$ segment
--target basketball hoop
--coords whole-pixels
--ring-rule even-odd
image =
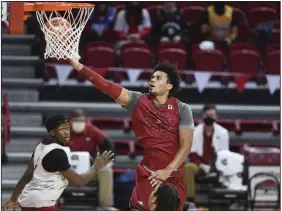
[[[36,11],[36,15],[42,31],[44,35],[46,42],[46,47],[44,55],[44,59],[51,58],[62,59],[66,60],[69,58],[73,58],[80,59],[79,52],[79,41],[83,30],[90,16],[94,9],[94,4],[78,3],[56,2],[39,2],[35,3],[24,3],[25,19],[28,12]]]

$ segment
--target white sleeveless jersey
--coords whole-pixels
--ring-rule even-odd
[[[45,171],[42,165],[42,160],[51,150],[56,149],[63,149],[68,155],[68,150],[64,147],[56,143],[52,143],[46,145],[41,142],[36,148],[34,154],[34,171],[32,180],[26,185],[21,194],[18,201],[21,207],[33,207],[37,208],[42,207],[47,207],[54,206],[64,190],[68,184],[68,180],[64,178],[64,176],[59,172],[53,172],[53,173]]]

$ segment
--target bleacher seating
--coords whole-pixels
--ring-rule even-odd
[[[250,165],[269,166],[279,166],[280,164],[280,148],[274,147],[252,147],[246,144],[242,147],[241,152],[244,156],[245,155],[248,160],[248,164]]]
[[[215,45],[217,50],[213,52],[205,52],[195,53],[198,49],[197,44],[201,39],[200,27],[202,20],[202,16],[209,3],[205,2],[176,2],[182,13],[186,15],[191,26],[191,47],[173,43],[161,43],[155,50],[146,44],[134,43],[128,43],[121,46],[120,54],[117,54],[112,43],[100,41],[94,41],[87,44],[82,52],[87,66],[95,68],[111,67],[140,68],[151,68],[159,61],[166,59],[177,64],[180,70],[186,70],[191,67],[196,70],[223,71],[248,74],[252,75],[251,80],[260,84],[263,82],[255,75],[268,74],[280,74],[280,59],[279,61],[280,52],[276,52],[267,50],[263,43],[252,44],[251,41],[254,35],[250,31],[258,24],[270,21],[274,21],[274,26],[272,32],[272,43],[267,46],[278,44],[280,49],[280,22],[277,17],[277,15],[280,9],[280,5],[272,2],[225,2],[230,6],[232,6],[237,15],[238,23],[238,30],[237,43],[233,44],[227,49],[223,49],[217,44]],[[157,11],[162,8],[162,3],[156,2],[145,2],[144,7],[148,9],[152,16],[155,16]],[[127,79],[127,74],[121,72],[117,73],[107,73],[108,78],[113,78],[113,80],[119,82]],[[49,68],[45,75],[46,80],[56,77],[56,73]],[[118,9],[125,8],[123,3],[110,2],[109,4]],[[149,73],[141,73],[138,80],[146,80],[150,78]],[[183,78],[189,83],[193,80],[188,75]],[[69,78],[77,78],[76,74],[72,73]],[[223,80],[219,80],[225,83],[229,80]],[[224,57],[229,53],[227,60]],[[216,80],[213,76],[211,80]],[[61,63],[59,60],[55,63]],[[236,50],[241,50],[234,52]]]
[[[234,73],[247,73],[251,75],[255,76],[259,73],[260,61],[260,55],[257,51],[253,50],[245,49],[241,49],[239,50],[232,50],[230,53],[229,59],[230,71]]]
[[[250,25],[254,27],[255,26],[261,23],[262,23],[270,21],[276,20],[276,10],[272,8],[266,7],[258,7],[250,9],[248,16],[248,19],[250,23]]]
[[[269,52],[266,54],[265,67],[265,73],[277,75],[281,74],[280,73],[281,68],[280,63],[280,49],[278,50],[273,50]]]
[[[242,120],[238,119],[234,120],[228,119],[218,119],[216,122],[226,128],[229,132],[233,132],[240,136],[244,136],[244,133],[250,132],[254,132],[262,134],[263,133],[268,133],[276,136],[280,134],[280,127],[279,122],[275,120],[271,121],[267,120]],[[91,123],[101,129],[114,130],[121,130],[127,133],[131,131],[131,119],[127,118],[118,118],[103,117],[99,118],[90,118]],[[132,141],[126,140],[115,140],[114,143],[117,153],[117,155],[128,155],[132,156],[133,154],[138,155],[142,155],[142,149],[133,139]],[[231,147],[243,147],[244,143],[231,142]],[[196,118],[195,125],[201,124],[202,120]],[[253,143],[252,146],[263,146],[265,145]],[[277,142],[277,147],[279,144]]]
[[[125,132],[129,130],[130,126],[129,119],[125,118],[119,118],[101,117],[102,118],[95,117],[90,119],[91,123],[101,129],[109,129],[124,130]]]
[[[177,66],[179,70],[183,70],[187,69],[187,53],[185,48],[182,44],[174,43],[163,43],[158,46],[158,50],[157,55],[158,60],[161,61],[167,60],[173,63],[177,64]]]
[[[106,78],[115,82],[128,82],[130,78],[128,72],[131,68],[150,69],[158,62],[166,59],[178,65],[183,84],[190,85],[187,100],[194,99],[193,93],[195,86],[193,75],[184,74],[186,70],[201,71],[210,71],[214,74],[223,73],[249,74],[254,81],[259,85],[258,77],[265,74],[280,75],[280,19],[280,3],[266,2],[225,2],[233,7],[238,19],[238,36],[236,41],[225,49],[220,44],[215,44],[215,51],[200,51],[199,44],[202,40],[201,26],[203,14],[209,4],[208,2],[190,2],[176,2],[183,14],[187,17],[190,28],[191,36],[188,43],[151,43],[152,33],[146,43],[129,43],[121,45],[120,50],[115,43],[116,38],[111,42],[107,41],[92,41],[81,47],[80,54],[82,58],[82,63],[92,68]],[[40,124],[35,125],[10,125],[10,110],[5,95],[3,109],[3,126],[2,141],[12,140],[9,144],[8,156],[12,165],[5,166],[2,185],[12,189],[23,172],[25,166],[29,161],[33,148],[43,133],[42,119],[54,112],[66,114],[75,107],[82,106],[91,117],[91,123],[109,135],[116,149],[116,157],[113,169],[115,177],[119,175],[135,169],[143,154],[143,149],[136,141],[133,133],[131,120],[124,111],[120,111],[115,107],[99,108],[100,104],[95,102],[88,103],[74,102],[57,102],[60,98],[58,93],[65,88],[57,82],[55,86],[54,99],[44,99],[47,91],[42,89],[52,86],[45,86],[44,81],[35,86],[26,79],[18,76],[16,80],[21,81],[19,87],[27,90],[31,87],[36,90],[37,101],[31,104],[28,100],[21,102],[11,100],[12,110],[11,118],[15,123],[19,115],[40,117]],[[230,93],[230,107],[219,109],[219,116],[224,118],[216,121],[229,131],[231,149],[241,153],[248,157],[249,164],[254,165],[280,166],[280,121],[276,110],[268,111],[263,107],[262,112],[252,108],[245,109],[244,105],[238,109]],[[255,43],[254,27],[270,20],[270,24],[274,23],[270,38],[267,43]],[[55,68],[46,63],[65,65],[69,65],[68,61],[50,59],[45,62],[44,79],[47,81],[58,77]],[[191,103],[196,125],[202,122],[201,115],[202,103],[208,101],[204,94]],[[157,12],[163,7],[163,2],[144,2],[144,6],[149,10],[153,25]],[[79,189],[79,194],[92,205],[92,199],[97,197],[92,189]],[[113,1],[108,3],[119,11],[124,8],[126,3]],[[152,73],[143,71],[139,76],[137,82],[150,79]],[[15,70],[6,62],[2,71],[6,74]],[[21,72],[28,72],[35,73],[36,68],[25,65]],[[222,89],[226,88],[221,77],[212,75],[211,80],[221,81]],[[68,78],[81,80],[76,71],[72,71]],[[8,80],[13,82],[4,89],[15,88],[13,78],[11,76]],[[77,90],[70,86],[65,93],[73,93]],[[90,32],[91,28],[88,23],[84,33]],[[247,147],[266,148],[252,151]],[[66,190],[66,194],[73,192],[72,186]],[[30,58],[24,58],[25,62],[30,66]],[[29,78],[32,83],[37,72]],[[78,89],[85,91],[82,87],[78,86]],[[229,87],[226,92],[231,93]],[[23,151],[21,146],[26,146]],[[93,88],[93,94],[97,90]],[[205,94],[209,95],[209,89]],[[220,101],[216,104],[224,104]],[[258,184],[264,186],[269,184]],[[244,146],[248,142],[248,147]]]
[[[221,51],[216,49],[212,51],[200,51],[202,50],[197,51],[193,58],[195,62],[195,68],[198,70],[207,71],[218,72],[223,71],[223,55]],[[203,62],[204,61],[206,62]]]
[[[85,50],[85,57],[86,63],[84,63],[88,66],[90,66],[93,68],[99,68],[110,67],[115,66],[115,51],[111,44],[110,43],[102,42],[90,42],[92,43],[88,43]]]
[[[121,48],[121,66],[124,67],[131,68],[129,67],[142,68],[151,68],[152,66],[152,53],[147,44],[137,43],[127,43],[129,44],[124,44]]]
[[[156,63],[150,59],[155,55],[149,48],[137,46],[129,48],[122,47],[120,60],[117,64],[118,57],[115,53],[112,44],[99,41],[95,44],[94,42],[88,43],[84,51],[86,64],[95,68],[108,67],[119,65],[123,67],[138,68],[150,68]],[[258,24],[270,21],[275,21],[272,37],[272,43],[280,43],[280,24],[277,17],[280,7],[280,5],[273,2],[226,2],[228,5],[233,7],[237,15],[238,21],[238,35],[237,40],[244,43],[248,43],[252,35],[251,35],[250,30]],[[191,32],[192,34],[192,40],[201,37],[199,29],[202,21],[202,16],[209,3],[205,2],[177,2],[177,4],[181,10],[182,13],[187,16],[189,22],[192,26]],[[164,58],[169,59],[178,63],[180,69],[185,69],[192,65],[186,63],[190,52],[185,53],[187,49],[182,51],[178,50],[166,49],[168,50],[157,51],[156,54],[157,59],[163,60]],[[148,9],[150,13],[154,13],[162,7],[162,3],[156,2],[145,2],[144,7]],[[124,3],[109,2],[110,5],[119,9],[124,7]],[[255,68],[258,70],[251,70],[251,72],[258,73],[260,67],[255,65],[251,68]],[[255,56],[246,55],[251,59],[255,57]],[[137,57],[143,59],[133,59]],[[229,64],[228,67],[233,67]],[[101,58],[108,58],[106,59],[99,59]],[[243,69],[241,72],[245,72]],[[237,72],[237,67],[235,71]]]
[[[250,28],[248,23],[246,22],[240,22],[238,25],[238,35],[237,40],[241,42],[247,42],[249,40],[250,34]]]
[[[279,130],[278,123],[276,120],[270,121],[272,120],[242,120],[238,119],[234,120],[228,119],[218,119],[217,122],[219,124],[226,128],[231,132],[231,131],[235,132],[235,130],[238,134],[242,134],[244,132],[272,132]],[[98,118],[94,117],[96,118],[91,118],[91,122],[98,127],[98,128],[103,129],[119,129],[124,130],[124,129],[128,130],[131,125],[131,120],[127,118],[121,119],[123,118],[108,118],[110,117],[102,118]],[[203,121],[199,119],[195,119],[197,120],[194,120],[196,126],[197,125],[199,124]],[[97,126],[95,123],[95,121],[97,121]],[[119,126],[117,128],[117,122]],[[103,126],[106,125],[106,127]]]

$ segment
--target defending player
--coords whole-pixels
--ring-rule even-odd
[[[156,189],[150,194],[148,203],[149,209],[151,211],[181,211],[179,210],[181,203],[180,197],[178,192],[172,185],[168,184],[161,184],[158,188],[154,188]]]
[[[159,185],[164,182],[171,184],[178,190],[181,200],[181,208],[183,208],[185,199],[185,188],[183,180],[183,163],[190,152],[191,148],[194,128],[194,124],[191,110],[188,105],[171,96],[172,93],[179,90],[180,86],[179,76],[176,69],[176,66],[167,62],[159,63],[155,68],[150,81],[149,94],[143,94],[139,92],[130,91],[117,84],[108,81],[90,69],[81,64],[77,60],[69,59],[71,64],[84,78],[88,80],[98,89],[111,97],[119,104],[127,109],[132,115],[132,127],[138,142],[144,149],[144,154],[143,159],[136,169],[135,187],[130,202],[130,206],[132,210],[143,210],[148,211],[148,198],[154,187]]]
[[[78,187],[84,186],[91,180],[95,178],[97,171],[112,161],[113,154],[110,152],[105,152],[100,156],[96,157],[95,163],[85,174],[77,174],[69,165],[66,148],[62,146],[70,140],[70,127],[67,119],[61,115],[53,115],[47,120],[46,127],[52,138],[44,139],[38,144],[33,154],[27,169],[22,177],[17,184],[14,192],[8,202],[5,203],[2,207],[3,210],[11,208],[16,208],[18,203],[22,211],[58,211],[57,205],[57,201],[68,184],[68,180],[74,185]]]

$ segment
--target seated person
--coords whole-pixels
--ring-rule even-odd
[[[114,146],[109,138],[100,130],[96,127],[89,121],[87,119],[85,112],[81,109],[76,109],[71,112],[70,119],[71,131],[70,140],[68,145],[72,151],[88,151],[93,158],[96,154],[97,148],[99,148],[101,152],[105,150],[115,152]],[[101,208],[109,207],[113,206],[114,201],[113,200],[113,172],[112,167],[108,165],[108,166],[98,173],[99,187],[99,199]]]
[[[201,27],[201,30],[203,34],[207,36],[207,39],[216,42],[221,43],[230,44],[236,39],[238,31],[236,14],[232,8],[221,1],[222,2],[216,2],[209,6],[206,10],[203,17],[203,23]]]
[[[203,109],[203,122],[195,127],[191,152],[189,156],[191,162],[185,165],[184,178],[184,182],[186,186],[186,192],[188,201],[193,203],[195,199],[196,192],[195,179],[196,176],[206,174],[210,171],[210,166],[216,157],[216,153],[221,150],[229,150],[229,135],[228,130],[216,123],[217,113],[215,105],[205,105]]]
[[[109,7],[107,3],[100,2],[96,2],[98,3],[95,3],[95,10],[91,15],[89,19],[90,28],[91,31],[86,35],[84,36],[87,36],[87,41],[98,40],[108,40],[110,41],[113,37],[112,29],[116,13],[116,9],[115,8],[110,6]]]
[[[157,13],[156,33],[159,37],[158,41],[163,42],[180,42],[188,38],[188,22],[185,17],[185,16],[181,15],[180,9],[177,7],[175,2],[165,2],[162,9]]]
[[[143,8],[143,4],[140,2],[127,2],[126,4],[126,8],[120,11],[117,15],[116,22],[115,20],[114,30],[119,38],[120,40],[124,40],[128,41],[135,42],[141,41],[147,38],[150,33],[151,29],[151,22],[150,15],[147,9]]]

